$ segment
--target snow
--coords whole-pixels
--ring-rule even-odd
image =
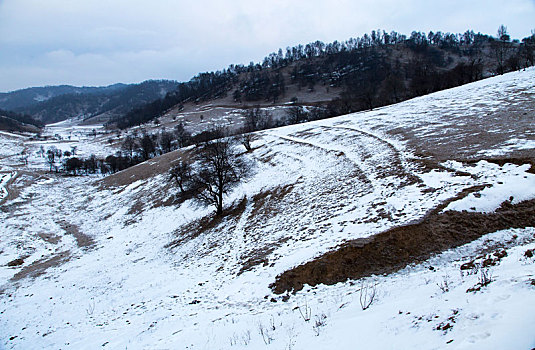
[[[535,323],[535,260],[524,253],[535,248],[535,228],[500,230],[387,276],[372,276],[362,280],[304,288],[284,302],[282,296],[273,294],[269,286],[279,274],[329,251],[347,241],[370,236],[396,226],[411,224],[439,205],[471,186],[487,187],[449,205],[445,210],[491,211],[512,197],[512,202],[535,198],[534,176],[527,165],[498,165],[484,160],[474,163],[446,160],[431,170],[418,166],[422,156],[414,154],[409,141],[394,132],[399,128],[410,129],[416,139],[426,136],[442,142],[461,125],[463,112],[472,111],[475,118],[500,108],[500,100],[518,97],[521,90],[534,88],[535,69],[513,73],[368,112],[259,132],[252,143],[254,151],[245,155],[254,166],[254,174],[226,198],[226,205],[235,207],[238,214],[226,216],[215,228],[198,233],[193,220],[204,219],[213,211],[188,201],[179,206],[160,205],[149,198],[169,199],[165,174],[110,189],[88,177],[56,177],[52,174],[27,175],[18,184],[19,195],[0,210],[0,348],[89,349],[100,347],[116,349],[176,348],[181,349],[340,349],[367,348],[380,349],[423,348],[427,349],[534,348],[535,342],[531,325]],[[62,136],[51,144],[61,146],[69,135],[82,152],[109,152],[101,143],[107,136],[94,140],[84,131],[63,123],[51,127],[48,132]],[[466,292],[477,284],[482,272],[459,270],[462,264],[499,250],[508,252],[496,265],[488,268],[493,281],[476,292]],[[34,151],[44,143],[1,138],[12,156],[28,146]],[[465,151],[489,155],[492,151],[519,151],[513,141],[502,148],[484,144]],[[363,311],[360,301],[362,288],[377,291],[371,306]],[[524,139],[518,130],[498,129],[509,140]],[[265,261],[245,269],[244,262],[256,254]],[[40,271],[40,265],[63,254],[64,259]],[[80,233],[92,239],[87,246],[79,245]],[[15,167],[17,162],[3,158],[2,168]],[[8,268],[8,263],[22,256],[24,264]],[[21,278],[16,277],[36,270],[43,274]],[[39,163],[30,158],[30,169]],[[246,206],[238,211],[242,199]]]
[[[111,154],[114,154],[117,150],[107,142],[109,138],[113,138],[113,135],[104,130],[103,125],[78,125],[76,120],[68,120],[46,126],[42,133],[43,140],[31,139],[29,136],[0,132],[0,170],[7,170],[17,168],[24,167],[34,170],[45,170],[49,169],[49,165],[46,160],[46,151],[53,147],[57,148],[63,152],[67,151],[71,152],[74,146],[76,149],[76,156],[84,158],[90,157],[93,154],[99,157],[104,157]],[[40,147],[43,147],[44,153],[40,152]],[[25,157],[28,162],[26,165],[24,159]]]
[[[506,164],[502,167],[482,161],[472,168],[464,167],[456,164],[458,170],[467,171],[475,176],[484,177],[490,186],[481,191],[476,194],[472,193],[463,199],[452,203],[443,210],[489,212],[494,212],[504,201],[510,201],[513,205],[528,199],[535,198],[535,174],[527,172],[530,168],[529,164],[518,166],[511,164]]]
[[[11,172],[7,173],[0,173],[0,201],[8,196],[8,192],[6,188],[7,184],[16,174],[16,172]]]

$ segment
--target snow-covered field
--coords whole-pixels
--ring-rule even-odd
[[[65,121],[49,125],[42,131],[43,140],[32,140],[30,136],[12,134],[5,132],[0,132],[0,170],[5,170],[21,168],[36,170],[45,170],[49,168],[46,158],[46,153],[50,148],[55,148],[63,152],[67,151],[72,152],[74,147],[76,157],[87,158],[93,154],[100,158],[115,153],[117,150],[106,141],[114,136],[105,130],[102,125],[92,125],[90,126],[78,125],[78,121],[70,120]]]
[[[393,227],[413,223],[440,204],[474,185],[487,187],[451,203],[445,210],[493,211],[505,200],[512,205],[535,197],[535,177],[528,165],[507,163],[500,165],[483,159],[496,155],[534,157],[535,69],[512,73],[372,111],[256,133],[248,159],[255,165],[253,174],[225,199],[230,212],[222,219],[207,225],[212,210],[186,202],[178,207],[161,204],[177,190],[168,188],[165,173],[142,179],[135,173],[155,167],[157,158],[102,181],[86,178],[20,174],[12,184],[19,194],[0,207],[0,332],[1,348],[93,349],[99,347],[115,349],[355,349],[423,349],[532,349],[535,343],[535,227],[501,230],[393,273],[330,285],[308,286],[294,294],[274,294],[269,286],[279,274],[331,251],[344,242],[372,236]],[[62,135],[76,136],[65,127]]]

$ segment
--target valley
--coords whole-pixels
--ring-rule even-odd
[[[529,348],[535,346],[531,325],[535,323],[535,230],[532,223],[535,194],[535,71],[533,67],[363,112],[253,132],[250,153],[240,144],[235,145],[253,171],[225,197],[225,215],[216,218],[212,209],[178,197],[178,187],[168,180],[169,169],[195,149],[193,145],[158,156],[111,175],[69,176],[51,171],[41,150],[52,146],[84,156],[106,156],[119,150],[123,136],[136,128],[118,134],[99,124],[87,125],[76,119],[46,126],[42,140],[5,132],[0,133],[0,348],[75,348],[288,349],[363,348]],[[144,130],[171,129],[181,121],[195,134],[221,124],[237,129],[244,123],[236,105],[208,104],[171,111]],[[422,240],[434,226],[418,226],[428,218],[449,216],[444,225],[451,229],[429,233],[427,245],[437,245],[423,254],[411,251],[418,239],[403,247],[398,240],[406,240],[413,226]],[[501,211],[515,212],[496,227],[473,218]],[[487,231],[471,236],[468,228],[475,222],[489,226]],[[358,255],[367,249],[380,251],[382,268],[373,269],[377,254]],[[452,229],[459,237],[445,237]],[[274,113],[285,113],[282,103]]]

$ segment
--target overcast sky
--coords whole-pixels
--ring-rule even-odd
[[[332,0],[326,1],[304,0],[196,0],[192,1],[174,0],[0,0],[0,91],[7,91],[33,86],[66,84],[77,85],[106,85],[120,82],[129,83],[152,79],[169,79],[186,81],[199,72],[226,68],[231,63],[259,62],[266,55],[278,49],[319,40],[326,42],[360,36],[374,29],[395,30],[405,35],[415,30],[424,31],[463,32],[468,29],[494,36],[500,23],[506,25],[513,39],[527,37],[535,27],[535,0],[443,0],[439,1],[419,0]]]

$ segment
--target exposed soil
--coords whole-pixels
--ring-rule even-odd
[[[9,207],[4,204],[17,198],[19,195],[22,189],[28,187],[33,184],[39,180],[48,179],[49,177],[43,172],[39,171],[35,171],[17,170],[15,176],[10,179],[7,183],[5,187],[8,192],[8,197],[7,195],[4,199],[0,199],[0,206],[2,206],[4,211],[9,211]]]
[[[9,262],[8,262],[7,266],[10,267],[16,267],[24,264],[24,258],[18,258],[13,260]]]
[[[357,279],[371,275],[388,274],[399,270],[410,264],[425,261],[434,254],[463,245],[479,238],[488,233],[510,228],[521,228],[535,226],[535,200],[526,201],[514,205],[509,202],[504,202],[500,208],[493,213],[488,214],[450,211],[441,213],[442,209],[452,201],[463,197],[477,189],[472,188],[436,208],[428,214],[419,222],[415,224],[394,228],[370,237],[346,243],[334,251],[327,253],[316,259],[287,271],[277,277],[275,282],[270,286],[276,294],[280,294],[289,291],[300,291],[306,283],[312,286],[320,284],[333,284],[351,279]]]
[[[255,266],[260,265],[266,266],[269,262],[268,257],[270,255],[278,248],[282,245],[290,240],[288,236],[268,246],[264,246],[253,250],[249,252],[247,257],[242,256],[242,260],[246,260],[242,264],[242,266],[237,274],[239,275],[247,271],[252,270]]]
[[[25,278],[30,277],[34,278],[44,274],[49,268],[57,267],[70,259],[71,255],[69,251],[64,251],[49,257],[38,260],[24,267],[10,279],[13,282],[15,282]]]
[[[106,177],[103,179],[97,182],[101,189],[108,189],[123,186],[127,186],[136,181],[143,180],[148,180],[157,175],[166,174],[176,162],[183,158],[189,159],[191,150],[185,149],[187,150],[178,150],[167,153],[116,173]]]
[[[214,229],[224,222],[231,221],[226,223],[233,226],[246,209],[247,202],[247,198],[243,198],[237,205],[224,210],[224,214],[220,215],[211,214],[181,227],[173,233],[177,238],[165,246],[171,249],[178,247],[183,243],[191,240]]]
[[[95,244],[94,239],[89,236],[83,233],[79,230],[78,226],[71,224],[65,221],[61,221],[57,223],[66,231],[66,232],[74,237],[79,248],[83,248],[88,249],[92,248]]]

